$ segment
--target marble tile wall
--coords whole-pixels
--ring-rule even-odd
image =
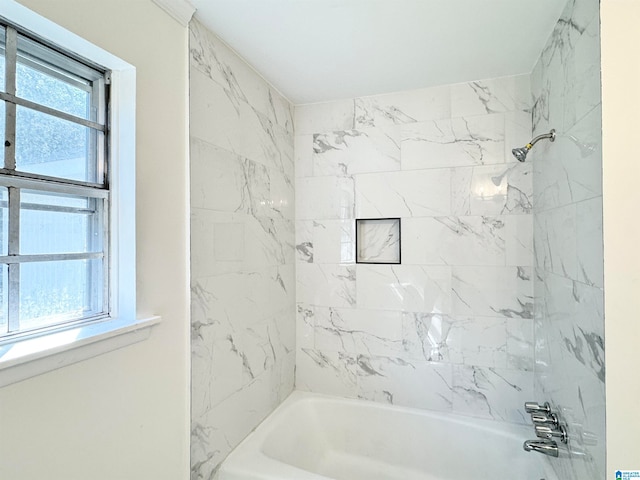
[[[535,394],[537,401],[551,401],[568,424],[570,454],[548,462],[560,478],[576,480],[605,480],[605,391],[602,222],[602,157],[599,0],[570,0],[555,28],[532,74],[532,89],[535,101],[533,112],[533,127],[536,135],[556,128],[558,137],[554,143],[545,142],[537,145],[530,154],[534,183],[533,200],[535,261]]]
[[[532,164],[516,162],[509,150],[530,141],[532,104],[530,78],[526,75],[295,107],[297,340],[296,388],[408,406],[523,423],[522,403],[533,395],[533,268]],[[401,218],[402,263],[398,265],[355,264],[355,218]]]
[[[217,466],[242,439],[293,390],[295,358],[294,148],[292,106],[247,65],[198,22],[193,20],[190,29],[191,250],[192,328],[192,479],[211,479]]]

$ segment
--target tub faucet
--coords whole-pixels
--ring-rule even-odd
[[[558,447],[556,442],[552,440],[545,439],[543,440],[529,440],[525,441],[523,446],[524,450],[528,452],[533,451],[539,452],[552,457],[558,457],[559,455]]]

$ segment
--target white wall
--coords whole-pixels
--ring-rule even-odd
[[[640,271],[638,206],[640,202],[640,164],[637,157],[638,129],[637,115],[640,110],[640,65],[637,60],[640,50],[640,3],[634,0],[604,0],[601,5],[603,113],[603,156],[605,287],[605,330],[607,373],[606,389],[607,399],[607,478],[613,478],[613,472],[618,469],[640,469],[640,451],[638,447],[640,435],[640,416],[636,410],[640,393],[640,378],[638,374],[640,335]]]
[[[186,479],[189,474],[189,358],[187,152],[187,31],[148,0],[23,0],[23,4],[137,67],[137,200],[138,300],[140,313],[161,315],[163,320],[147,341],[0,389],[0,478],[15,480],[42,478],[71,480]]]

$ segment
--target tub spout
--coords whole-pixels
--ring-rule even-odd
[[[556,442],[552,440],[526,440],[523,446],[524,450],[528,452],[533,451],[539,452],[552,457],[558,457],[559,455],[558,447]]]

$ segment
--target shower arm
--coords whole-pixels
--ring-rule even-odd
[[[529,142],[526,146],[529,150],[539,141],[543,139],[550,139],[551,143],[555,141],[556,133],[555,129],[552,129],[549,133],[543,134],[537,136]]]

